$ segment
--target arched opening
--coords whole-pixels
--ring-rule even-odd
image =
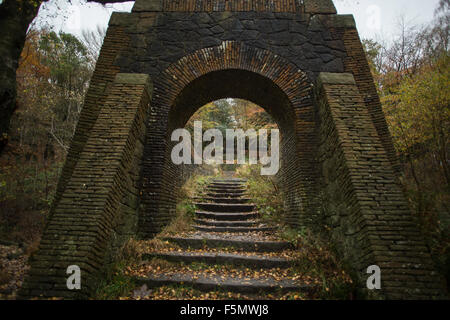
[[[284,92],[274,83],[269,79],[256,73],[244,70],[232,69],[227,70],[211,72],[191,82],[178,96],[170,110],[168,130],[170,132],[176,128],[182,128],[194,113],[201,107],[212,101],[228,98],[244,99],[253,102],[268,112],[278,124],[281,130],[286,133],[295,129],[295,114],[291,102]]]
[[[197,110],[183,128],[187,130],[191,139],[189,145],[190,157],[185,158],[193,164],[195,149],[194,141],[197,137],[197,147],[203,156],[202,163],[208,166],[209,172],[213,169],[223,171],[240,171],[236,169],[251,169],[247,166],[255,166],[254,170],[258,172],[264,171],[264,175],[269,176],[271,181],[275,181],[279,166],[279,147],[278,143],[280,139],[276,139],[279,135],[279,128],[272,116],[259,106],[252,102],[244,99],[228,98],[210,102]],[[271,156],[274,153],[269,164],[265,163],[266,170],[272,163],[275,173],[269,174],[260,168],[261,164],[259,157],[258,143],[262,138],[262,131],[265,135],[264,138],[267,144],[267,154]],[[246,137],[238,142],[236,137],[229,139],[231,134],[240,132]],[[272,147],[272,130],[277,130],[273,141],[277,141],[277,145]],[[229,156],[233,157],[232,163],[227,163]],[[175,150],[180,150],[180,142],[175,142],[179,147]],[[211,128],[215,134],[211,137]],[[233,141],[233,147],[228,146]],[[174,153],[172,148],[172,158]]]
[[[203,106],[213,101],[229,98],[242,99],[247,100],[263,108],[274,120],[280,131],[280,166],[276,179],[286,197],[285,206],[286,216],[297,216],[298,220],[299,203],[291,200],[297,198],[298,189],[302,187],[299,184],[299,172],[300,165],[297,151],[301,148],[298,144],[296,122],[297,116],[292,102],[283,90],[269,78],[254,72],[240,69],[228,69],[210,72],[190,82],[179,94],[175,99],[168,113],[167,128],[164,135],[164,161],[161,167],[161,175],[156,206],[144,210],[151,210],[153,217],[161,227],[168,223],[175,214],[177,191],[185,176],[186,166],[175,165],[170,158],[171,151],[176,143],[171,141],[171,135],[174,130],[184,128],[189,119]]]
[[[248,100],[265,109],[274,119],[280,130],[281,141],[280,146],[281,162],[278,174],[281,188],[285,197],[285,221],[293,226],[312,225],[318,212],[317,207],[317,163],[315,156],[318,141],[317,134],[316,112],[312,100],[312,85],[307,75],[296,66],[283,58],[269,51],[247,46],[239,42],[227,41],[218,46],[200,49],[184,57],[172,64],[155,79],[154,84],[153,96],[144,144],[145,148],[142,166],[142,196],[139,215],[139,232],[144,237],[152,237],[162,229],[175,215],[176,191],[183,173],[180,168],[170,163],[171,144],[170,139],[172,131],[183,127],[192,115],[202,106],[209,102],[230,97]]]

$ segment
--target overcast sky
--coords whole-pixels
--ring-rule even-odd
[[[439,0],[333,0],[336,6],[339,14],[353,14],[357,23],[358,29],[362,38],[374,38],[391,39],[398,25],[399,18],[403,16],[407,22],[414,24],[425,24],[433,19],[434,12]],[[46,10],[41,10],[40,17],[40,23],[45,23],[50,26],[55,26],[55,29],[80,35],[82,29],[95,29],[97,25],[106,27],[109,20],[110,14],[114,11],[130,11],[134,2],[129,2],[121,4],[109,5],[105,7],[98,4],[81,4],[84,0],[72,0],[72,4],[68,4],[67,0],[51,0]],[[55,9],[55,2],[59,7],[57,11]]]
[[[435,10],[440,0],[334,0],[334,2],[339,14],[353,14],[355,18],[359,32],[362,38],[373,38],[379,36],[386,38],[392,38],[397,29],[400,17],[404,17],[407,23],[414,24],[425,24],[429,22],[433,19]]]

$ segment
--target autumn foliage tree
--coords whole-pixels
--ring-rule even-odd
[[[47,213],[58,178],[59,172],[75,129],[95,62],[85,44],[72,35],[62,33],[58,34],[42,30],[32,30],[28,33],[26,42],[20,58],[17,73],[17,109],[11,120],[10,144],[0,158],[0,239],[4,234],[18,241],[33,241],[35,236],[39,236],[38,227]],[[24,231],[31,224],[36,226],[31,232]],[[16,234],[10,230],[17,230]]]
[[[0,39],[0,65],[0,155],[9,140],[9,128],[10,120],[16,108],[16,71],[19,65],[19,61],[25,42],[30,25],[36,17],[42,4],[50,0],[2,0],[0,3],[0,29],[2,32]],[[94,2],[102,4],[125,2],[122,0],[85,0],[88,2]],[[56,3],[61,3],[61,0],[52,0]],[[69,4],[72,0],[63,0]]]

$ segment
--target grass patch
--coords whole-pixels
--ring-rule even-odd
[[[114,264],[114,266],[107,270],[107,276],[101,283],[99,287],[95,296],[95,299],[100,300],[115,300],[123,296],[127,295],[135,288],[135,284],[133,278],[125,274],[124,271],[128,264],[123,262]]]
[[[248,193],[252,201],[256,205],[261,218],[265,222],[274,226],[281,225],[283,222],[282,215],[283,217],[283,196],[278,186],[272,177],[268,176],[262,176],[260,173],[260,165],[242,165],[237,170],[238,175],[243,178],[247,179]]]
[[[159,238],[170,236],[186,232],[193,231],[193,227],[196,208],[193,202],[193,198],[201,196],[206,187],[214,177],[213,176],[197,175],[193,175],[182,187],[179,193],[178,202],[176,208],[176,217],[156,236]]]
[[[169,225],[164,228],[157,236],[158,238],[175,235],[185,232],[188,232],[193,230],[192,226],[196,208],[192,203],[190,199],[185,199],[178,203],[176,209],[176,216]]]
[[[98,288],[95,295],[95,299],[100,300],[114,300],[127,295],[135,288],[135,283],[132,277],[126,274],[126,270],[131,266],[136,265],[140,260],[140,255],[138,247],[138,242],[131,238],[119,251],[117,257],[117,262],[106,268],[105,275]]]
[[[351,270],[339,256],[330,241],[319,235],[313,234],[307,229],[296,230],[285,226],[280,232],[280,236],[285,240],[290,242],[295,246],[297,253],[292,265],[294,271],[300,274],[306,274],[314,278],[322,279],[321,283],[321,287],[318,293],[318,299],[354,299],[357,288],[354,275]]]

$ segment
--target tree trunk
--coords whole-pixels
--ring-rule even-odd
[[[0,38],[0,155],[8,142],[8,130],[11,117],[16,107],[16,70],[18,67],[18,63],[24,44],[28,27],[38,13],[41,3],[47,0],[5,0],[0,6],[0,30],[2,30],[2,34]]]

